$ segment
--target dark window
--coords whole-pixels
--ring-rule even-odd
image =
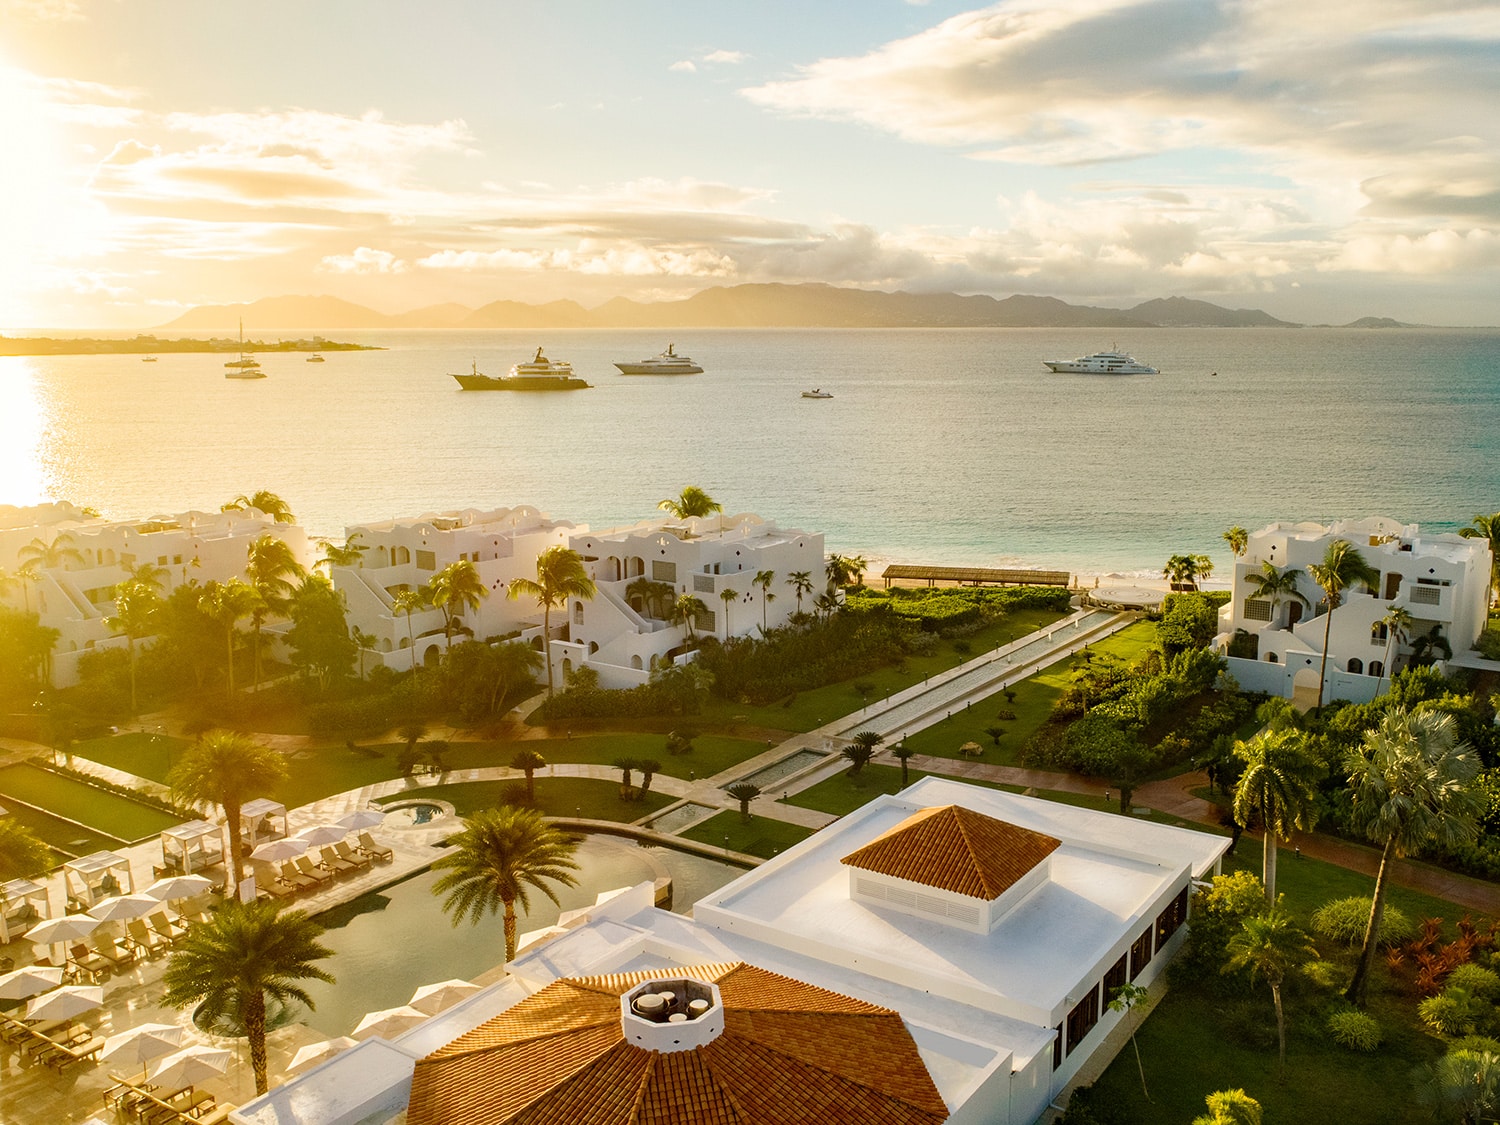
[[[1052,1063],[1054,1071],[1060,1066],[1063,1058],[1063,1036],[1064,1024],[1059,1024],[1055,1029],[1055,1033],[1053,1048],[1053,1059]]]
[[[1132,945],[1130,952],[1131,970],[1132,979],[1137,978],[1153,958],[1152,930],[1148,928],[1137,939]]]
[[[1158,949],[1169,939],[1186,920],[1187,914],[1188,891],[1185,887],[1160,914],[1156,922],[1156,945]]]
[[[1070,1012],[1066,1020],[1067,1036],[1066,1052],[1070,1055],[1098,1022],[1099,1014],[1099,1001],[1097,987],[1093,987],[1087,994]]]
[[[1114,991],[1128,982],[1128,957],[1125,953],[1115,963],[1103,977],[1103,996],[1106,1004],[1114,998]]]

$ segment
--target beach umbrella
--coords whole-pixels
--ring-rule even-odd
[[[27,940],[40,945],[45,944],[49,945],[72,941],[79,941],[88,936],[101,924],[100,920],[85,914],[80,914],[45,920],[30,928],[24,935]]]
[[[144,893],[134,893],[104,899],[92,907],[87,915],[101,922],[135,920],[161,907],[161,901],[155,897]]]
[[[346,829],[346,833],[379,826],[384,822],[385,813],[373,809],[365,808],[349,813],[334,823]]]
[[[325,824],[309,827],[301,830],[294,835],[292,839],[303,843],[305,847],[318,847],[340,841],[349,834],[347,830],[337,825]]]
[[[422,986],[415,991],[409,1002],[409,1006],[421,1012],[435,1014],[455,1004],[461,1000],[481,990],[481,986],[462,980],[454,979]]]
[[[211,889],[214,884],[212,880],[202,875],[190,874],[184,875],[168,876],[158,880],[146,888],[142,893],[153,897],[160,902],[172,901],[195,896]]]
[[[63,972],[61,968],[29,966],[0,975],[0,1000],[23,1000],[61,985]]]
[[[185,1033],[185,1028],[179,1025],[159,1023],[147,1023],[126,1030],[107,1038],[101,1053],[102,1059],[141,1065],[144,1069],[149,1062],[177,1050]]]
[[[99,1008],[103,1003],[103,988],[99,986],[85,986],[65,985],[28,1001],[24,1019],[30,1020],[62,1020]]]
[[[304,854],[309,846],[307,842],[289,838],[283,838],[265,843],[256,848],[250,855],[251,859],[270,862],[277,862],[298,857]]]
[[[386,1036],[397,1035],[413,1027],[427,1018],[427,1014],[408,1005],[368,1013],[353,1032],[354,1038],[362,1040],[378,1036]]]
[[[356,1045],[359,1041],[346,1035],[298,1048],[287,1070],[294,1071],[326,1060],[348,1048]]]
[[[198,1044],[183,1048],[161,1059],[149,1068],[149,1081],[167,1090],[193,1085],[223,1074],[232,1056],[231,1051]]]

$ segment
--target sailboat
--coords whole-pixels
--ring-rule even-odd
[[[226,370],[225,377],[231,379],[257,379],[266,377],[265,371],[260,370],[260,363],[253,356],[247,356],[244,349],[243,330],[243,322],[242,317],[239,322],[239,343],[240,347],[239,358],[225,363]]]

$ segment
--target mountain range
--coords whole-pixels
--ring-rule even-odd
[[[329,296],[282,296],[236,305],[197,306],[162,328],[175,331],[210,332],[235,330],[241,319],[258,330],[401,329],[703,328],[816,327],[852,328],[1075,327],[1100,328],[1182,327],[1301,327],[1254,309],[1228,309],[1208,302],[1179,297],[1151,299],[1128,309],[1073,305],[1051,296],[1015,295],[1000,299],[983,295],[925,294],[864,290],[817,283],[794,284],[771,283],[708,288],[684,299],[645,303],[618,297],[590,310],[569,299],[536,305],[502,299],[474,309],[450,302],[392,315]]]

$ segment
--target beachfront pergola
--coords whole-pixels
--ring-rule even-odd
[[[266,798],[259,798],[240,806],[241,832],[246,844],[251,848],[264,840],[272,840],[289,835],[286,810],[284,805]],[[280,821],[279,832],[276,823],[277,817]]]
[[[224,859],[223,829],[219,824],[206,820],[198,820],[177,825],[161,832],[163,867],[169,872],[187,874],[221,864]]]
[[[50,917],[49,897],[46,887],[26,879],[15,879],[0,885],[0,943],[8,943],[34,925]]]
[[[64,886],[68,903],[86,911],[103,898],[122,893],[134,893],[135,889],[129,858],[110,851],[98,851],[63,864]]]

